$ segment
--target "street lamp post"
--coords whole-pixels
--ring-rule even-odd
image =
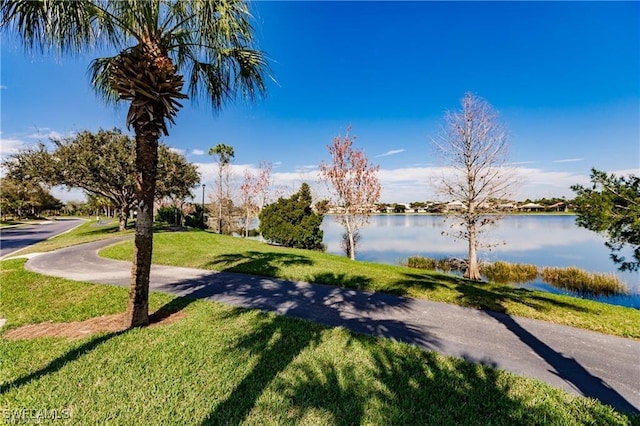
[[[202,184],[202,224],[203,229],[205,229],[204,215],[205,203],[205,184]]]

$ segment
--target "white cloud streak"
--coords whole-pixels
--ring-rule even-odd
[[[585,159],[581,158],[571,158],[567,159],[553,160],[552,163],[566,163],[583,161]]]
[[[394,149],[396,150],[392,150],[385,152],[387,153],[380,154],[375,156],[375,158],[390,156],[398,154],[406,151],[406,149]]]

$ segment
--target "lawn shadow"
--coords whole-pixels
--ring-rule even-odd
[[[18,388],[42,377],[56,372],[69,363],[77,360],[84,355],[94,350],[102,344],[118,336],[123,335],[132,329],[127,329],[97,336],[89,340],[78,347],[53,360],[45,367],[4,384],[0,385],[0,396],[14,388]],[[193,299],[177,297],[167,303],[154,312],[149,317],[150,325],[157,323],[171,315],[181,311],[195,301]]]
[[[250,274],[273,277],[277,275],[281,268],[289,267],[299,265],[313,265],[313,261],[308,257],[295,254],[286,253],[266,252],[249,251],[237,254],[225,254],[217,256],[211,261],[207,263],[207,267],[225,272],[250,273]]]
[[[570,383],[585,396],[595,398],[606,404],[610,405],[621,411],[637,415],[640,411],[630,403],[621,395],[600,378],[591,374],[574,358],[566,357],[543,342],[508,315],[494,312],[487,311],[486,314],[502,324],[556,371],[552,373]]]

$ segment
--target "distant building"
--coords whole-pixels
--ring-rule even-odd
[[[546,207],[536,203],[535,203],[528,203],[517,207],[521,211],[527,212],[542,211],[544,211]]]
[[[568,210],[568,208],[567,203],[563,202],[559,202],[548,207],[548,210],[552,211],[561,212],[567,212]]]
[[[467,210],[467,208],[462,202],[458,201],[454,201],[447,203],[445,206],[445,211],[463,211]]]

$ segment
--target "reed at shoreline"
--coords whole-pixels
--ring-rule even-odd
[[[523,284],[536,281],[538,279],[558,289],[567,290],[579,295],[613,296],[629,294],[629,288],[613,273],[599,273],[589,272],[573,266],[569,267],[546,267],[540,268],[532,264],[522,264],[497,261],[492,263],[486,262],[480,265],[481,273],[486,280],[500,284]],[[451,258],[434,259],[421,256],[413,256],[408,258],[406,266],[414,268],[447,272],[464,270],[464,260]]]

